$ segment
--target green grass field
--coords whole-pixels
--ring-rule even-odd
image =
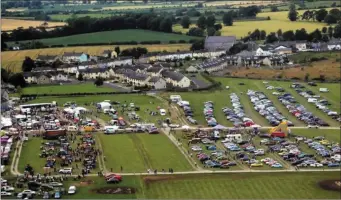
[[[160,172],[163,168],[168,172],[168,168],[172,168],[176,171],[184,171],[191,170],[191,166],[177,148],[176,146],[171,143],[167,137],[162,134],[155,135],[143,134],[127,134],[109,135],[99,134],[104,154],[106,157],[106,166],[108,170],[112,169],[119,173],[121,165],[123,168],[123,172],[147,172],[147,169],[156,169]]]
[[[296,135],[304,136],[310,138],[318,136],[323,136],[328,140],[335,142],[340,142],[341,139],[340,130],[332,129],[334,130],[322,129],[292,129],[291,132]]]
[[[46,162],[46,160],[42,158],[39,158],[41,142],[42,142],[42,139],[38,138],[30,138],[29,141],[25,142],[24,143],[22,148],[21,155],[19,160],[18,169],[21,172],[23,172],[27,164],[30,164],[36,172],[40,173],[43,172],[43,168]]]
[[[99,43],[122,42],[127,42],[134,41],[138,42],[149,41],[160,41],[163,43],[168,43],[171,39],[176,41],[183,40],[188,41],[191,39],[198,39],[198,37],[187,36],[183,35],[168,33],[158,32],[146,30],[142,30],[136,29],[137,30],[130,29],[132,30],[127,30],[107,31],[91,33],[81,34],[69,36],[54,38],[36,40],[48,45],[64,45],[71,44],[94,43]],[[27,41],[19,41],[22,42],[29,42]]]
[[[82,84],[63,85],[43,86],[37,86],[27,87],[23,89],[23,94],[58,94],[77,93],[82,93],[101,92],[112,92],[116,91],[112,88],[103,86],[98,87],[92,83],[84,83]]]

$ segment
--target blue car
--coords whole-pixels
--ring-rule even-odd
[[[54,198],[56,199],[60,199],[61,197],[61,195],[59,191],[55,192]]]
[[[332,163],[328,164],[328,167],[339,167],[341,165],[338,163]]]

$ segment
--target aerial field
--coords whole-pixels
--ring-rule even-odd
[[[188,162],[173,143],[163,134],[152,135],[148,134],[122,134],[110,135],[98,134],[103,148],[103,152],[106,157],[105,165],[108,170],[114,169],[112,171],[120,172],[120,167],[123,166],[123,172],[133,172],[137,173],[142,172],[147,172],[148,169],[154,170],[156,169],[160,172],[164,168],[167,172],[169,168],[173,168],[176,171],[186,171],[192,169]]]
[[[90,33],[74,35],[62,37],[44,39],[36,40],[41,42],[47,45],[60,45],[77,44],[81,44],[86,43],[88,44],[95,43],[125,42],[134,41],[138,42],[151,41],[168,42],[172,40],[176,41],[183,40],[188,41],[192,39],[200,39],[199,37],[195,37],[177,34],[168,33],[151,31],[147,30],[133,29],[125,30],[107,31]],[[30,42],[28,41],[18,41],[21,42]]]
[[[65,52],[82,52],[87,53],[91,55],[100,55],[105,50],[111,49],[114,50],[115,45],[103,45],[105,46],[91,46],[69,47],[56,48],[38,49],[29,50],[13,51],[6,51],[1,53],[1,61],[2,67],[13,72],[20,72],[22,63],[25,57],[28,56],[34,59],[40,54],[44,55],[48,54],[49,55],[61,55]],[[121,51],[124,49],[138,47],[143,47],[147,48],[149,52],[163,52],[161,51],[175,52],[179,50],[182,51],[188,51],[190,47],[190,44],[157,44],[155,45],[116,45],[120,47]]]
[[[271,20],[259,21],[237,21],[233,23],[233,26],[223,26],[221,33],[223,36],[234,35],[239,39],[248,35],[248,32],[252,32],[256,29],[265,30],[268,35],[271,32],[276,32],[279,28],[284,32],[288,30],[295,30],[299,29],[304,28],[309,32],[314,30],[318,28],[320,29],[328,24],[323,23],[308,21],[301,21],[291,22],[287,17],[288,11],[284,11],[282,12],[271,12],[259,13],[256,17],[266,17],[270,16]],[[173,26],[173,31],[180,31],[183,33],[187,33],[189,29],[184,29],[178,24]],[[302,14],[305,10],[300,10],[299,13]],[[191,23],[196,24],[196,21]],[[196,25],[191,25],[194,26]]]
[[[102,92],[112,92],[116,91],[112,88],[103,86],[97,86],[92,83],[86,83],[82,84],[74,84],[58,85],[46,86],[40,85],[42,86],[37,86],[27,87],[23,89],[23,94],[58,94],[77,93],[81,93]]]
[[[133,10],[142,9],[159,8],[168,8],[185,7],[193,7],[198,4],[192,3],[188,3],[180,4],[176,3],[174,4],[147,4],[127,5],[122,5],[107,7],[103,7],[102,10]]]
[[[45,22],[43,21],[24,20],[14,19],[1,19],[1,30],[4,31],[8,31],[16,29],[20,27],[22,27],[25,29],[31,27],[36,27],[40,26]],[[48,23],[47,27],[62,26],[66,25],[65,24],[64,22],[48,22]]]

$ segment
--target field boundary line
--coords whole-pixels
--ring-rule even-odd
[[[178,143],[174,136],[170,133],[170,129],[169,128],[167,129],[161,129],[161,130],[169,139],[179,150],[184,156],[190,164],[195,171],[203,171],[203,169],[198,165],[192,164],[195,163],[196,163],[192,158],[188,156],[184,150],[182,145]]]

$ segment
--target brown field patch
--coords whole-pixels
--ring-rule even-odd
[[[246,69],[248,68],[242,68],[229,70],[231,76],[240,77],[258,78],[265,79],[269,79],[276,78],[280,76],[284,79],[288,79],[297,78],[303,80],[307,73],[310,79],[317,78],[322,74],[327,78],[325,79],[334,80],[340,80],[341,76],[340,72],[341,66],[340,68],[340,63],[332,60],[327,60],[325,61],[321,61],[315,62],[308,66],[302,66],[285,69],[278,69],[252,68]]]
[[[325,181],[321,181],[318,183],[320,187],[326,190],[338,191],[341,192],[341,180],[323,180]]]
[[[30,26],[35,27],[41,26],[44,22],[44,21],[23,20],[15,19],[1,19],[1,30],[4,31],[8,31],[16,29],[20,27],[22,27],[25,29],[29,28]],[[48,23],[47,27],[62,26],[63,26],[67,23],[61,22],[48,22]]]
[[[110,195],[115,194],[135,194],[137,190],[135,188],[129,187],[102,187],[104,188],[95,189],[91,191],[98,193],[99,194],[112,194]]]

